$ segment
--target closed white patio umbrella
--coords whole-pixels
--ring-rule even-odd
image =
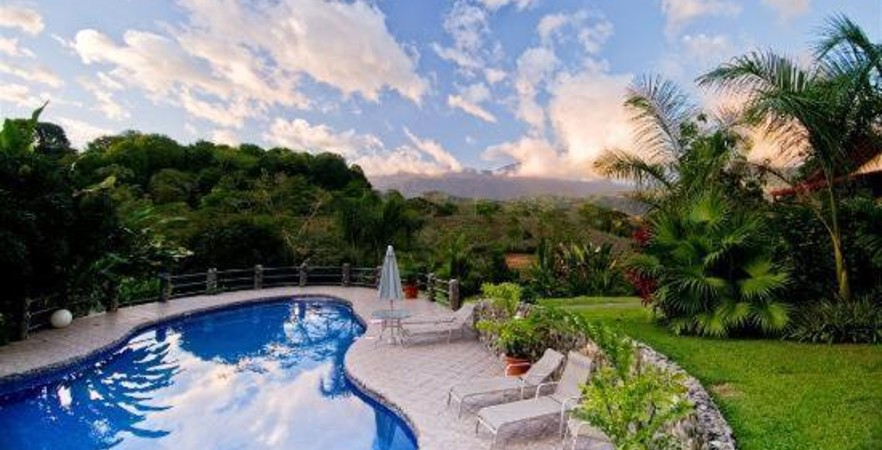
[[[404,297],[402,289],[399,269],[393,247],[389,245],[386,252],[383,265],[381,271],[378,293],[380,300],[389,300],[390,304],[390,309],[394,309],[394,301],[403,299]]]

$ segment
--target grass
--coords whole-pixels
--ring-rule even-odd
[[[544,304],[562,306],[582,313],[594,321],[608,324],[668,355],[701,381],[710,392],[733,428],[740,450],[882,450],[882,346],[858,345],[820,345],[772,340],[728,340],[677,336],[652,321],[650,312],[635,298],[581,298],[544,300]]]

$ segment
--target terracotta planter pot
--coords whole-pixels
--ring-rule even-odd
[[[419,289],[417,285],[405,285],[403,288],[404,294],[406,299],[415,299],[418,297]]]
[[[523,374],[527,372],[531,366],[531,363],[529,359],[512,357],[505,355],[504,358],[506,366],[505,376],[514,376]]]

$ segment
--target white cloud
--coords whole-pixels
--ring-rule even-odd
[[[518,104],[516,112],[517,117],[528,124],[536,130],[540,131],[544,129],[545,121],[545,113],[543,109],[537,102],[536,97],[540,90],[542,84],[549,80],[560,62],[552,49],[544,47],[533,47],[526,50],[517,60],[517,72],[514,85],[518,98]]]
[[[312,125],[304,119],[296,119],[288,121],[277,117],[273,122],[265,138],[274,143],[286,146],[294,150],[303,151],[320,152],[324,151],[337,153],[349,158],[366,151],[380,150],[384,148],[382,141],[372,134],[359,134],[353,129],[337,133],[329,126],[322,124]]]
[[[44,29],[44,25],[42,17],[38,12],[32,9],[9,5],[0,5],[0,27],[13,28],[18,28],[27,33],[33,35],[37,35]]]
[[[87,143],[98,137],[115,134],[111,130],[88,123],[80,120],[62,116],[57,116],[49,120],[55,122],[62,126],[69,140],[75,148],[81,148],[85,147]]]
[[[570,14],[560,13],[550,14],[543,17],[540,20],[537,26],[537,31],[541,40],[546,41],[550,39],[554,33],[555,33],[570,21],[572,16]]]
[[[506,157],[511,158],[519,163],[517,174],[523,176],[552,176],[561,175],[561,155],[548,141],[543,138],[525,136],[517,140],[488,147],[482,155],[483,159],[494,160]]]
[[[217,129],[212,131],[211,137],[211,141],[215,143],[232,146],[234,147],[240,145],[241,141],[236,134],[234,130],[226,129]]]
[[[36,108],[42,103],[41,99],[32,95],[29,87],[24,85],[13,83],[2,83],[0,86],[0,101],[10,103],[23,108]]]
[[[537,0],[478,0],[478,2],[488,9],[493,10],[494,11],[510,4],[514,4],[520,10],[526,9],[531,6],[537,2]]]
[[[552,98],[549,103],[548,110],[549,119],[559,142],[566,149],[567,159],[574,163],[583,176],[591,175],[581,169],[588,165],[607,148],[618,147],[628,148],[631,143],[631,128],[628,115],[623,105],[625,91],[632,78],[631,74],[612,74],[590,70],[586,70],[576,74],[561,74],[555,81],[551,90]]]
[[[487,86],[482,83],[476,83],[459,90],[459,95],[449,95],[447,100],[448,106],[459,109],[482,120],[493,123],[497,121],[496,117],[481,106],[480,104],[490,99],[491,94]]]
[[[602,15],[597,13],[591,13],[586,10],[580,10],[573,13],[557,13],[544,16],[538,24],[536,30],[544,46],[552,46],[555,41],[561,41],[568,36],[565,32],[574,32],[577,40],[588,54],[594,54],[598,53],[607,40],[613,35],[613,24]]]
[[[71,45],[85,64],[109,64],[112,68],[108,74],[119,83],[141,88],[152,94],[162,96],[174,96],[177,86],[190,86],[221,97],[228,97],[230,87],[210,75],[206,68],[190,57],[169,38],[153,33],[131,30],[124,32],[122,44],[118,44],[106,35],[96,30],[86,29],[78,32]]]
[[[524,51],[518,59],[514,85],[517,99],[515,115],[529,126],[525,135],[517,139],[488,147],[482,155],[486,159],[512,159],[518,163],[517,175],[544,176],[582,179],[596,177],[592,164],[604,150],[613,147],[629,147],[631,142],[631,127],[623,104],[625,91],[632,78],[628,73],[611,73],[608,63],[596,56],[613,33],[613,26],[603,15],[584,10],[573,13],[548,15],[541,19],[536,29],[540,44]],[[573,43],[578,43],[582,57],[577,64],[559,59],[555,50],[557,46]]]
[[[485,46],[485,41],[490,32],[488,22],[488,15],[487,10],[463,0],[457,0],[444,16],[443,27],[450,36],[453,42],[452,47],[444,47],[434,42],[432,47],[438,56],[457,65],[459,70],[468,75],[473,75],[486,64],[487,53]]]
[[[292,74],[304,74],[338,89],[346,95],[358,93],[371,100],[377,100],[382,89],[389,88],[418,103],[428,88],[427,82],[416,74],[415,62],[388,31],[383,13],[365,1],[345,2],[317,2],[309,0],[261,4],[256,6],[251,2],[200,0],[184,0],[183,5],[190,13],[194,27],[182,36],[196,43],[186,46],[192,50],[199,44],[205,46],[193,53],[201,56],[207,56],[213,67],[234,81],[241,76],[240,85],[258,84],[258,74],[224,62],[231,57],[235,61],[259,61],[264,52],[275,62],[263,68],[271,74],[283,78],[286,71]],[[259,51],[244,51],[256,47]],[[247,67],[262,67],[259,63]]]
[[[462,165],[455,157],[436,141],[428,139],[422,139],[414,135],[409,129],[405,128],[404,130],[407,137],[415,147],[432,158],[442,166],[445,171],[449,171],[458,172],[462,170]]]
[[[0,61],[0,73],[5,73],[19,78],[25,80],[47,85],[54,88],[60,87],[65,83],[52,70],[45,66],[41,65],[35,65],[23,66],[9,62]]]
[[[690,66],[695,67],[702,72],[709,70],[713,67],[731,58],[737,51],[735,46],[726,35],[709,35],[703,34],[692,35],[688,34],[681,37],[683,63]]]
[[[457,108],[473,116],[490,123],[496,123],[497,121],[496,117],[491,113],[477,104],[470,101],[464,97],[457,95],[448,95],[447,102],[448,106],[452,108]]]
[[[731,16],[739,14],[742,8],[738,3],[730,0],[662,0],[661,5],[662,11],[666,18],[666,24],[665,31],[669,37],[676,35],[684,26],[698,18],[706,16]]]
[[[605,19],[601,19],[590,25],[580,25],[581,29],[578,38],[586,52],[590,54],[595,54],[599,53],[605,43],[613,34],[614,29],[612,23]]]
[[[350,164],[357,164],[369,175],[386,175],[398,173],[438,174],[454,170],[461,170],[461,164],[437,142],[421,139],[413,135],[409,130],[404,130],[412,144],[388,149],[379,138],[371,134],[360,134],[351,129],[343,132],[337,132],[327,125],[321,124],[313,125],[302,119],[287,120],[276,118],[264,138],[273,144],[285,146],[294,150],[305,150],[313,152],[327,151],[337,153],[345,157]]]
[[[182,88],[180,95],[180,100],[181,104],[192,116],[205,119],[224,127],[241,128],[246,118],[250,116],[252,112],[247,103],[240,98],[235,99],[230,102],[212,102],[201,99],[187,88]]]
[[[180,0],[188,21],[184,23],[164,26],[164,34],[133,30],[125,31],[120,44],[97,30],[80,30],[68,45],[76,51],[84,63],[109,66],[101,83],[121,84],[146,91],[151,99],[183,106],[192,116],[205,119],[225,128],[239,128],[246,118],[263,117],[270,106],[279,105],[304,109],[310,107],[310,100],[298,90],[302,78],[306,76],[333,87],[345,97],[357,94],[371,101],[378,101],[382,90],[393,90],[419,104],[429,84],[416,73],[416,60],[388,32],[382,12],[364,1],[345,2],[318,2],[303,0],[291,2],[249,2],[238,0]]]
[[[762,0],[762,3],[776,10],[780,20],[785,22],[808,12],[811,7],[811,0]]]
[[[504,80],[507,76],[507,73],[505,71],[498,69],[488,68],[484,70],[485,79],[492,85]]]
[[[628,74],[613,74],[587,69],[576,74],[562,73],[554,81],[550,89],[551,97],[547,109],[553,140],[538,135],[524,136],[517,140],[488,147],[482,155],[485,159],[511,158],[519,164],[517,175],[584,179],[596,177],[593,168],[593,161],[606,149],[616,147],[629,148],[631,143],[631,127],[623,103],[625,89],[632,77]]]
[[[21,57],[34,58],[35,56],[33,52],[26,48],[21,47],[17,38],[7,38],[0,36],[0,54],[4,54],[13,57]]]
[[[83,88],[94,96],[97,101],[97,105],[95,105],[95,109],[103,113],[108,118],[112,120],[118,120],[125,119],[130,117],[130,112],[116,101],[111,91],[112,87],[108,88],[101,79],[96,83],[95,81],[80,77],[77,81]]]

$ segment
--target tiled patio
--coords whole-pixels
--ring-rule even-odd
[[[369,393],[405,416],[417,435],[420,449],[428,450],[488,449],[492,438],[485,432],[476,436],[474,414],[465,414],[459,420],[455,409],[446,407],[446,394],[449,387],[459,382],[480,377],[501,375],[503,368],[501,361],[473,338],[447,343],[431,340],[406,347],[376,342],[380,326],[370,322],[371,312],[387,308],[389,303],[378,301],[374,289],[333,287],[294,287],[228,293],[210,296],[198,296],[125,308],[116,313],[95,315],[76,320],[69,328],[38,332],[28,340],[0,347],[0,382],[49,367],[65,365],[122,342],[136,329],[158,321],[209,309],[271,297],[303,295],[326,295],[350,301],[356,313],[368,323],[367,333],[353,344],[346,356],[346,368],[352,380]],[[518,428],[515,435],[506,435],[504,449],[559,449],[559,442],[554,436],[557,426],[553,419]],[[399,304],[421,317],[450,313],[442,306],[420,299],[405,301]]]

